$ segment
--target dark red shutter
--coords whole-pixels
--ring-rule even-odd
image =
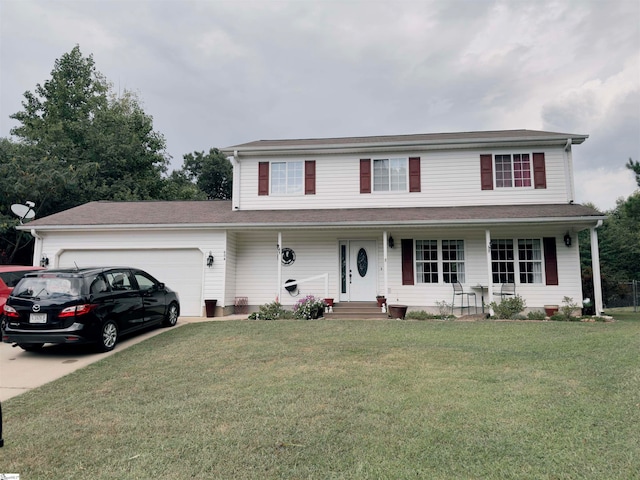
[[[360,193],[371,193],[371,159],[360,159]]]
[[[545,157],[545,153],[533,153],[533,165],[534,181],[534,185],[536,189],[546,189],[546,176]]]
[[[493,190],[493,159],[491,154],[480,154],[481,174],[481,190]]]
[[[258,190],[258,195],[269,195],[269,162],[259,162],[259,176],[258,183],[259,181]]]
[[[316,193],[316,163],[314,159],[309,161],[305,161],[305,195],[312,195]]]
[[[420,192],[421,190],[420,162],[420,157],[409,157],[409,192]]]
[[[543,240],[544,252],[546,285],[559,285],[558,278],[557,258],[556,241],[555,237],[545,237]]]
[[[413,239],[401,239],[402,272],[402,285],[414,285],[414,273],[413,250]]]

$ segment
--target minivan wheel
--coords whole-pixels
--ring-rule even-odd
[[[103,324],[101,331],[101,336],[99,344],[100,350],[104,352],[111,351],[115,347],[118,337],[118,330],[117,326],[114,321],[108,320]]]
[[[43,347],[44,343],[21,343],[17,345],[24,350],[29,352],[33,352],[40,351]]]
[[[172,327],[176,325],[178,319],[179,313],[179,309],[178,305],[174,302],[172,302],[167,309],[167,313],[165,317],[163,322],[163,326]]]

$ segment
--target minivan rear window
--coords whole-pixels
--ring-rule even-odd
[[[27,298],[40,298],[61,297],[65,296],[70,297],[76,297],[80,295],[82,282],[81,278],[45,277],[26,277],[21,280],[13,291],[12,295],[16,297]]]

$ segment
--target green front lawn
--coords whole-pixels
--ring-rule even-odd
[[[0,472],[20,473],[23,479],[280,478],[295,479],[419,479],[638,479],[640,447],[640,322],[627,320],[610,323],[549,322],[321,321],[235,321],[194,324],[172,329],[45,386],[3,402],[5,447],[0,452]]]

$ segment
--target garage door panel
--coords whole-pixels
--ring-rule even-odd
[[[59,262],[60,268],[101,266],[126,266],[145,270],[179,294],[181,306],[181,315],[188,316],[200,316],[202,312],[202,281],[203,255],[201,251],[196,249],[189,249],[115,250],[66,250],[60,255]]]

